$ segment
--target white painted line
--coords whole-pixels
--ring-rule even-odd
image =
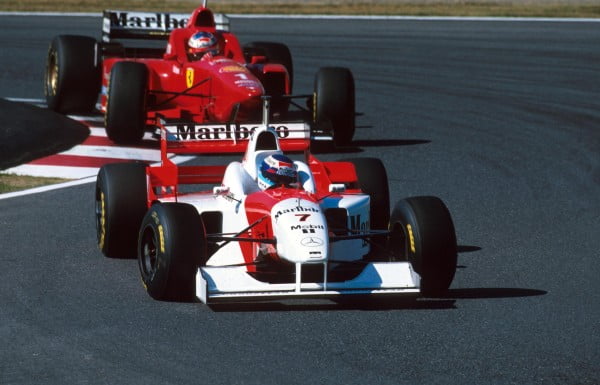
[[[80,121],[97,122],[104,123],[104,117],[102,116],[78,115],[66,115],[70,118]]]
[[[112,159],[124,159],[139,160],[151,162],[156,162],[160,161],[160,149],[142,149],[126,147],[110,146],[79,145],[59,154],[62,155],[68,155],[86,157],[92,157]]]
[[[24,98],[19,98],[7,97],[3,99],[5,99],[9,101],[18,102],[30,103],[35,104],[46,104],[46,100],[44,99]]]
[[[101,137],[107,137],[107,135],[105,129],[101,127],[88,127],[90,130],[90,136]]]
[[[1,171],[4,174],[10,174],[26,176],[41,177],[51,177],[67,179],[78,179],[95,176],[97,175],[99,168],[89,167],[64,166],[44,165],[33,165],[25,164]]]
[[[397,15],[321,15],[317,14],[313,15],[294,15],[272,14],[227,14],[227,16],[233,19],[237,18],[242,19],[310,19],[327,20],[376,20],[425,21],[483,21],[536,22],[600,22],[600,18],[569,18],[559,17],[555,18],[541,17],[472,17],[450,16],[419,16]],[[53,17],[57,16],[78,17],[101,17],[102,13],[82,13],[72,12],[68,13],[54,12],[0,12],[0,16],[48,16]]]

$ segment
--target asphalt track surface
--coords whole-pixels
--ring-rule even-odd
[[[325,160],[351,156],[377,156],[387,165],[393,200],[416,195],[437,195],[446,202],[454,218],[460,251],[457,276],[445,298],[341,304],[317,301],[305,301],[210,308],[198,303],[156,302],[144,293],[135,260],[108,260],[96,249],[92,184],[0,201],[0,384],[185,384],[600,384],[600,97],[600,23],[304,20],[233,20],[233,27],[243,41],[276,40],[289,44],[295,59],[297,92],[310,92],[316,67],[328,65],[350,66],[356,78],[358,119],[355,147],[342,153],[321,155]],[[40,98],[44,56],[50,37],[61,32],[98,35],[100,23],[97,18],[27,18],[1,16],[0,96]]]

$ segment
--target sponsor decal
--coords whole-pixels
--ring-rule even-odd
[[[301,245],[307,247],[316,247],[321,246],[324,244],[323,240],[317,237],[315,237],[309,236],[311,237],[306,237],[301,240]]]
[[[261,84],[257,81],[248,77],[246,73],[238,72],[233,75],[239,79],[234,82],[234,83],[237,87],[244,88],[260,88]]]
[[[166,252],[165,251],[165,246],[164,231],[163,227],[160,223],[160,221],[157,212],[153,211],[155,212],[152,212],[151,216],[153,220],[157,226],[159,238],[158,240],[159,242],[159,248],[162,253]]]
[[[314,259],[318,259],[322,258],[322,252],[318,251],[310,251],[309,253],[309,257]]]
[[[227,201],[231,202],[240,203],[242,202],[238,199],[236,197],[233,193],[227,193],[229,194],[218,195]]]
[[[192,68],[187,68],[186,71],[186,84],[187,88],[191,88],[194,84],[194,69]]]
[[[158,226],[159,235],[160,251],[163,253],[165,253],[165,246],[164,233],[163,226],[161,225]]]
[[[183,28],[187,24],[189,15],[183,14],[137,12],[110,11],[108,14],[108,19],[110,23],[110,29],[125,29],[129,28],[144,29],[157,29],[167,31],[177,28]],[[104,26],[106,27],[106,18]]]
[[[292,225],[291,227],[290,225],[290,230],[300,230],[304,233],[306,234],[311,233],[315,233],[317,229],[324,230],[326,230],[325,229],[324,225]]]
[[[219,73],[223,73],[240,72],[247,72],[246,68],[242,66],[238,65],[227,65],[229,66],[225,66],[219,69]]]
[[[417,252],[416,251],[415,243],[412,228],[413,227],[409,224],[406,225],[409,237],[410,243],[410,248],[413,253]]]
[[[291,208],[280,210],[274,215],[274,219],[277,220],[280,215],[291,213],[313,213],[311,212],[319,213],[320,211],[319,209],[311,207],[306,207],[299,206]]]
[[[101,190],[100,195],[100,237],[98,241],[98,242],[100,249],[103,249],[104,247],[106,231],[106,225],[105,227],[106,222],[105,205],[105,199],[104,194]]]
[[[260,127],[257,125],[243,125],[237,124],[194,125],[192,124],[183,124],[175,126],[166,126],[168,132],[169,140],[248,140],[253,132]],[[304,124],[293,123],[286,125],[272,126],[279,138],[284,139],[306,139],[308,134],[305,130]]]
[[[237,80],[233,83],[238,87],[241,88],[260,88],[261,86],[262,85],[258,82],[253,80]]]
[[[215,59],[211,61],[207,62],[209,63],[209,65],[213,66],[222,63],[226,63],[224,62],[230,63],[231,61],[231,59],[226,58],[223,58],[219,59]]]

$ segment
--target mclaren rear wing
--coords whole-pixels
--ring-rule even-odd
[[[159,124],[161,135],[161,154],[164,159],[168,159],[168,154],[208,154],[231,153],[243,154],[246,150],[252,132],[262,126],[262,123],[250,124],[224,123],[206,124],[163,124]],[[304,122],[283,122],[270,125],[277,134],[281,150],[285,152],[303,152],[309,149],[311,137],[309,124]]]
[[[226,166],[177,166],[170,158],[170,154],[193,154],[197,155],[216,154],[242,154],[246,151],[252,132],[260,127],[264,128],[264,123],[250,124],[223,123],[207,124],[181,123],[167,123],[160,117],[157,122],[160,131],[161,161],[161,166],[147,168],[148,184],[148,204],[158,199],[177,199],[179,185],[188,184],[217,184],[221,182],[225,172]],[[308,151],[310,144],[310,126],[306,123],[279,123],[275,125],[268,125],[277,133],[280,150],[287,152],[299,152]]]
[[[168,39],[170,32],[176,28],[182,28],[186,26],[190,17],[190,14],[151,12],[145,12],[114,10],[105,10],[103,13],[102,42],[108,43],[115,39],[134,39],[157,40],[164,40]],[[229,31],[229,18],[223,14],[214,14],[214,19],[217,30]]]

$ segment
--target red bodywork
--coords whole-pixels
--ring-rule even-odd
[[[236,123],[256,120],[260,115],[261,96],[265,95],[264,81],[268,81],[271,89],[280,94],[291,94],[289,75],[283,65],[265,63],[265,58],[258,56],[252,58],[250,63],[246,63],[243,51],[237,38],[232,33],[216,29],[213,13],[208,9],[200,7],[193,12],[185,28],[176,28],[170,34],[163,58],[139,58],[105,57],[102,63],[102,83],[101,110],[106,113],[107,95],[111,69],[117,61],[133,61],[145,64],[149,71],[148,94],[146,103],[148,124],[155,124],[157,113],[168,119],[181,119],[197,123],[212,122],[229,122],[234,114]],[[200,31],[210,32],[215,35],[219,42],[220,54],[214,57],[208,54],[198,61],[190,61],[186,53],[187,41],[194,33]],[[232,115],[236,104],[240,108]]]

